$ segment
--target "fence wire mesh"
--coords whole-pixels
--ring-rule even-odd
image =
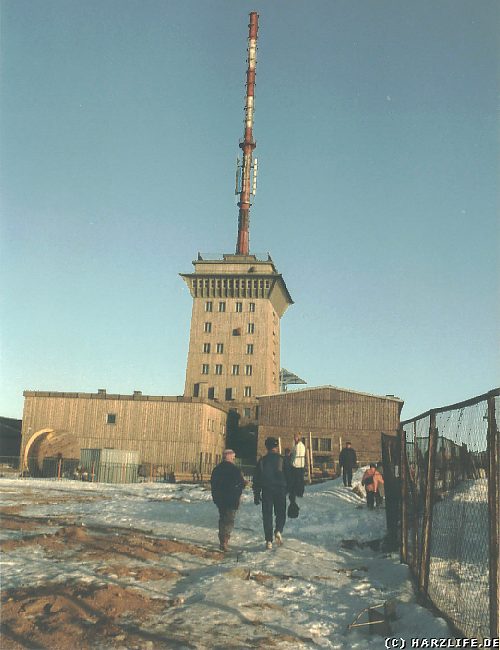
[[[408,480],[408,542],[408,562],[417,575],[419,570],[419,561],[422,551],[422,529],[427,469],[426,465],[429,437],[430,419],[428,415],[404,424],[404,429],[406,433],[406,473]]]
[[[408,524],[402,534],[407,536],[407,561],[420,584],[425,584],[426,595],[466,637],[482,638],[491,636],[492,614],[499,605],[491,600],[498,597],[491,588],[491,580],[498,580],[498,559],[492,559],[492,520],[498,522],[498,465],[491,462],[492,454],[497,458],[498,434],[492,428],[492,422],[499,422],[499,390],[451,407],[436,409],[425,415],[402,423],[406,439],[403,461],[407,466],[407,502],[402,505],[407,508]],[[430,513],[425,512],[425,498],[428,482],[429,466],[432,470]],[[423,545],[426,515],[429,528],[429,559],[427,567]],[[429,464],[430,432],[434,426],[436,445]],[[494,393],[494,413],[492,418],[490,396]],[[492,485],[496,486],[496,495],[492,501]],[[422,572],[426,572],[426,579],[422,581]],[[491,476],[491,466],[496,476]]]
[[[434,506],[431,540],[431,555],[429,577],[428,595],[440,609],[446,608],[448,616],[470,637],[488,636],[489,624],[488,556],[489,550],[487,455],[488,419],[486,401],[468,407],[436,414],[438,437],[435,463]]]

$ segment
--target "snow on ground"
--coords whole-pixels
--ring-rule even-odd
[[[465,480],[447,494],[445,498],[434,505],[432,533],[429,594],[435,604],[446,609],[448,616],[470,636],[489,636],[489,577],[488,482],[486,478]]]
[[[347,629],[364,608],[396,598],[396,619],[391,622],[391,636],[405,639],[439,637],[454,638],[446,623],[417,604],[408,568],[400,563],[398,553],[388,554],[358,544],[383,538],[385,534],[385,513],[383,509],[368,511],[363,499],[337,479],[306,487],[298,520],[288,520],[284,532],[284,546],[265,551],[260,508],[254,505],[251,490],[247,489],[243,496],[228,554],[215,564],[201,557],[169,556],[164,565],[179,570],[184,577],[173,584],[164,580],[149,581],[140,587],[177,604],[154,623],[155,634],[173,628],[195,648],[250,647],[250,635],[266,633],[279,639],[273,646],[281,648],[347,648],[362,649],[384,647],[382,637],[369,637],[367,627]],[[150,531],[158,536],[195,544],[208,549],[217,549],[217,510],[207,489],[201,486],[154,483],[114,485],[68,481],[1,479],[0,486],[4,506],[21,504],[18,495],[20,485],[44,497],[42,508],[27,497],[23,514],[72,518],[84,525],[106,525]],[[2,555],[2,589],[42,585],[52,581],[63,583],[71,579],[90,582],[102,579],[88,571],[88,567],[62,554],[55,562],[32,546],[17,548]],[[2,539],[20,538],[22,532],[4,529]],[[357,470],[353,484],[359,486],[363,470]],[[93,495],[103,497],[89,501],[77,497]]]

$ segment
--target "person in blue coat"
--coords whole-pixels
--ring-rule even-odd
[[[234,525],[236,513],[239,507],[242,492],[245,486],[245,480],[240,470],[235,464],[235,452],[231,449],[226,449],[223,453],[223,460],[214,469],[211,476],[211,490],[212,498],[219,511],[219,535],[220,549],[224,552],[228,550],[228,545]]]

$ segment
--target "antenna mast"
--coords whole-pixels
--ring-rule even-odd
[[[237,182],[235,194],[239,194],[238,208],[239,206],[238,235],[236,249],[236,255],[249,255],[249,229],[250,195],[255,194],[257,173],[257,160],[253,161],[253,151],[257,145],[253,139],[253,126],[255,79],[258,23],[258,12],[250,12],[248,47],[248,62],[246,88],[244,140],[239,145],[243,152],[241,166],[237,171]]]

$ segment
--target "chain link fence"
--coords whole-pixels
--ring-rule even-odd
[[[400,521],[402,561],[408,564],[418,584],[420,593],[437,607],[459,631],[469,638],[498,637],[499,582],[499,437],[497,425],[500,415],[500,388],[489,393],[452,406],[435,409],[415,418],[401,423],[401,457],[396,472],[401,475],[399,491],[401,495]]]

